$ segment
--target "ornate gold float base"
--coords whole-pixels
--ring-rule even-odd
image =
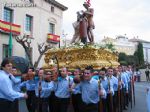
[[[69,48],[54,50],[50,50],[46,53],[45,54],[45,59],[44,57],[45,63],[46,64],[42,67],[45,69],[51,69],[52,65],[51,60],[55,54],[56,57],[57,55],[57,60],[58,58],[60,68],[63,67],[68,67],[70,69],[75,69],[77,67],[81,67],[79,68],[83,69],[87,66],[92,65],[94,69],[99,69],[103,67],[111,67],[109,66],[115,67],[119,65],[118,60],[118,56],[115,54],[107,50],[100,48],[101,49],[92,48],[88,47],[90,48]]]

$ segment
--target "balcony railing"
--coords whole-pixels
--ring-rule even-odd
[[[8,22],[0,20],[0,31],[3,32],[8,33],[12,32],[13,35],[20,35],[21,31],[21,26],[19,25]]]
[[[60,42],[60,36],[58,35],[56,35],[48,33],[47,42],[58,43]]]

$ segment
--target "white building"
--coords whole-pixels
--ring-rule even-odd
[[[143,40],[138,38],[134,38],[132,39],[131,39],[128,41],[132,42],[136,45],[138,45],[139,41],[140,42],[143,44],[143,48],[144,60],[146,63],[150,63],[150,42],[148,41]]]
[[[11,31],[13,34],[13,44],[12,55],[15,56],[20,56],[26,58],[26,55],[24,50],[20,44],[15,41],[14,36],[19,35],[17,36],[22,36],[25,34],[29,35],[34,38],[32,41],[32,58],[34,63],[37,59],[38,55],[37,43],[50,42],[54,41],[55,43],[59,42],[60,37],[62,29],[63,14],[63,10],[64,12],[68,8],[54,0],[0,0],[0,55],[0,61],[1,63],[2,59],[8,56],[8,45],[10,30],[10,25],[11,27]],[[40,64],[41,67],[43,64],[43,60]],[[50,38],[48,40],[48,37],[52,37]]]
[[[102,41],[103,44],[112,43],[114,46],[117,52],[118,50],[119,54],[121,52],[123,52],[127,54],[128,55],[133,55],[137,48],[138,43],[141,42],[143,44],[143,48],[144,60],[146,63],[150,63],[150,42],[137,38],[128,39],[127,37],[123,36],[117,36],[117,38],[115,39],[108,37],[104,37],[104,39]]]
[[[127,54],[128,55],[133,55],[136,49],[136,45],[129,41],[127,37],[121,36],[117,36],[117,38],[115,39],[108,37],[104,37],[104,39],[102,41],[103,44],[110,43],[112,43],[113,44],[115,49],[117,50],[115,51],[122,52],[123,52]]]

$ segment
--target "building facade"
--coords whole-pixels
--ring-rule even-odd
[[[115,39],[108,37],[104,37],[104,39],[102,41],[103,44],[112,43],[113,44],[116,51],[120,53],[121,52],[123,52],[127,54],[128,55],[133,55],[136,49],[136,45],[131,42],[130,42],[128,38],[124,36],[117,36],[117,38]]]
[[[2,58],[8,57],[8,45],[10,33],[11,31],[13,36],[12,43],[12,55],[15,56],[20,56],[26,58],[26,55],[24,50],[22,46],[18,43],[16,41],[14,37],[17,36],[21,36],[21,38],[24,34],[28,35],[33,38],[31,43],[32,47],[32,55],[33,63],[36,61],[39,54],[38,52],[37,43],[41,43],[45,42],[48,44],[58,45],[59,44],[55,44],[59,42],[62,29],[63,14],[63,10],[64,12],[68,8],[54,0],[13,0],[15,1],[9,0],[0,0],[0,55],[0,62],[4,59]],[[43,62],[42,60],[39,66],[43,66]]]
[[[137,48],[137,46],[139,42],[143,44],[143,51],[144,59],[145,63],[150,63],[150,42],[137,38],[139,37],[135,38],[129,39],[125,36],[117,36],[117,38],[115,39],[108,37],[104,37],[104,39],[102,41],[103,44],[111,43],[113,44],[116,51],[120,53],[121,52],[123,52],[127,54],[128,55],[133,55]]]
[[[135,38],[128,40],[133,43],[137,46],[139,42],[142,43],[143,47],[143,51],[144,59],[145,63],[150,63],[150,42],[148,41],[143,40],[138,38]]]

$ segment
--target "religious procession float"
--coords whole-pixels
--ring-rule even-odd
[[[70,45],[64,48],[50,49],[45,54],[45,59],[44,57],[45,63],[46,64],[42,67],[48,70],[52,68],[53,64],[52,63],[52,59],[55,57],[57,57],[57,62],[59,62],[60,69],[62,67],[67,67],[70,69],[74,69],[78,67],[79,67],[82,69],[83,69],[87,66],[91,66],[95,69],[99,69],[103,67],[111,67],[109,66],[115,67],[119,65],[118,61],[118,57],[116,54],[102,46],[94,44],[94,39],[93,30],[95,27],[93,20],[94,9],[89,6],[91,6],[90,1],[91,0],[87,0],[83,5],[86,10],[84,12],[83,10],[77,12],[77,19],[73,24],[73,25],[75,32],[71,41]]]

